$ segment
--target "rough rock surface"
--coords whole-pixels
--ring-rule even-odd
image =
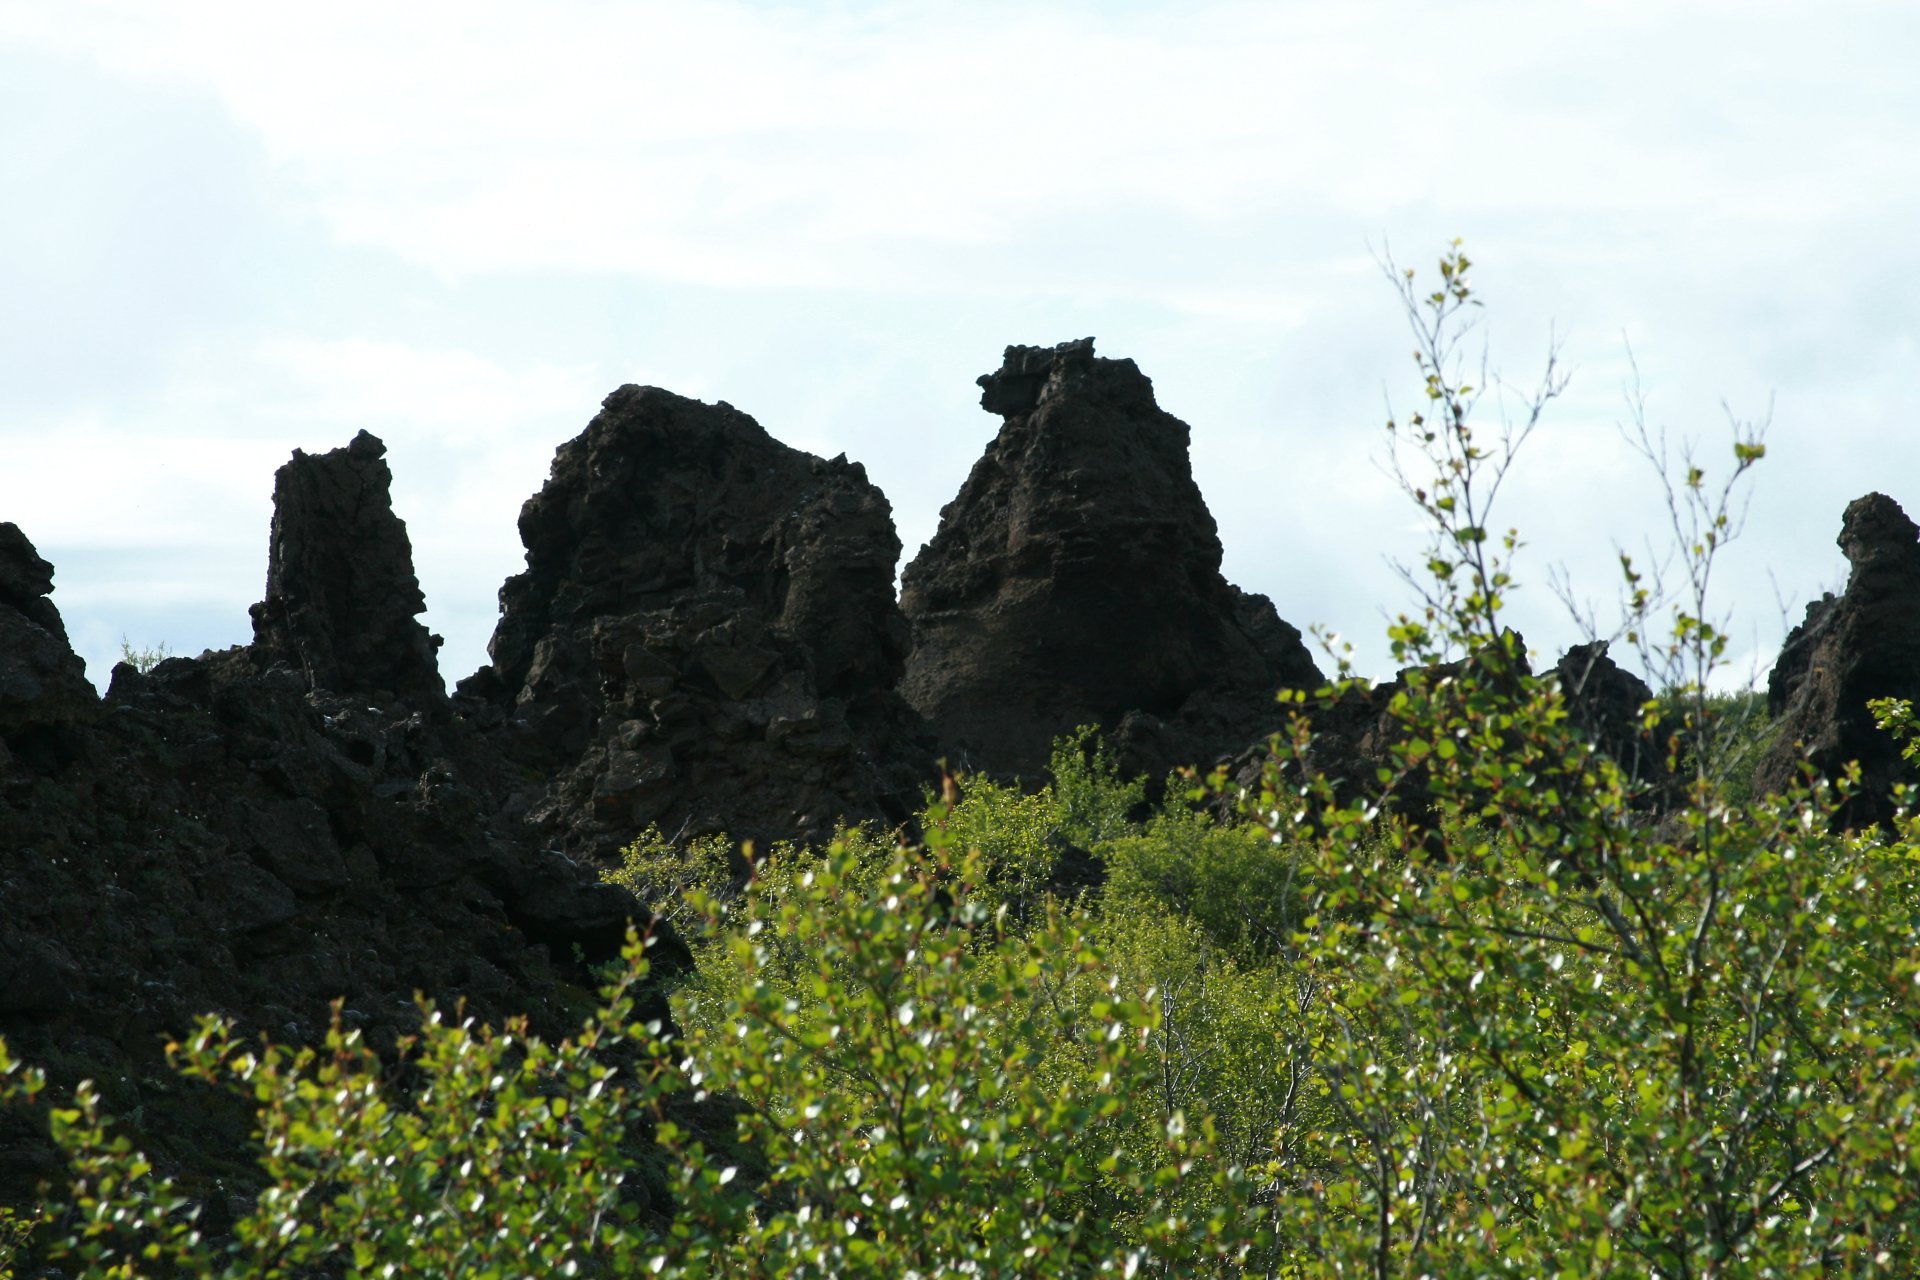
[[[300,671],[307,688],[431,700],[445,695],[434,654],[441,642],[416,620],[427,605],[414,572],[407,529],[391,507],[391,475],[382,441],[362,430],[347,447],[316,456],[299,451],[276,474],[265,600],[252,607],[256,655]]]
[[[1086,722],[1108,729],[1124,767],[1158,781],[1174,765],[1208,763],[1280,724],[1272,695],[1282,687],[1317,688],[1324,682],[1295,629],[1280,619],[1267,599],[1242,592],[1221,577],[1218,532],[1191,474],[1188,425],[1157,407],[1150,382],[1131,361],[1098,358],[1088,338],[1050,348],[1009,346],[999,372],[981,377],[982,406],[1005,423],[942,516],[937,533],[904,572],[901,605],[914,630],[902,690],[958,763],[1035,778],[1044,769],[1053,738]]]
[[[1608,655],[1608,641],[1597,640],[1570,648],[1554,668],[1571,720],[1634,781],[1658,788],[1670,782],[1664,734],[1648,734],[1641,725],[1643,707],[1654,695],[1644,680],[1617,665]]]
[[[1801,760],[1810,761],[1821,777],[1838,778],[1850,761],[1861,763],[1864,787],[1836,817],[1841,826],[1859,827],[1885,821],[1892,815],[1890,789],[1896,781],[1916,781],[1893,739],[1875,727],[1866,702],[1883,696],[1920,701],[1920,530],[1893,499],[1874,492],[1847,505],[1838,544],[1852,567],[1844,593],[1810,605],[1805,622],[1791,634],[1769,683],[1770,707],[1778,697],[1782,717],[1774,742],[1755,769],[1754,786],[1761,791],[1781,791],[1797,780]]]
[[[1767,693],[1768,714],[1775,717],[1783,714],[1792,703],[1813,664],[1815,654],[1828,634],[1839,598],[1829,591],[1818,600],[1808,603],[1802,622],[1790,630],[1784,641],[1781,653],[1769,674]]]
[[[59,612],[48,597],[53,588],[53,567],[39,555],[24,533],[13,523],[0,523],[0,767],[4,767],[10,741],[16,746],[33,737],[92,717],[99,699],[85,677],[84,663],[72,652]]]
[[[415,990],[489,1020],[527,1013],[545,1034],[563,1034],[585,1008],[591,964],[615,956],[636,910],[631,899],[542,845],[509,811],[518,773],[477,729],[446,714],[444,696],[432,674],[430,651],[353,644],[341,626],[405,617],[417,597],[327,598],[320,585],[376,591],[415,583],[403,530],[386,507],[384,466],[357,491],[365,506],[349,520],[314,514],[312,474],[281,486],[274,574],[296,641],[335,663],[371,663],[372,680],[347,667],[337,690],[328,661],[291,666],[270,624],[263,645],[164,661],[145,674],[120,664],[103,704],[87,683],[47,593],[52,572],[13,525],[0,526],[0,916],[0,1037],[62,1084],[95,1078],[116,1115],[140,1117],[138,1137],[165,1164],[199,1178],[235,1162],[247,1130],[235,1106],[178,1084],[161,1065],[162,1044],[211,1010],[286,1040],[312,1042],[326,1027],[329,1001],[344,996],[346,1020],[386,1046],[415,1023]],[[0,1204],[20,1204],[54,1167],[43,1125],[18,1112],[0,1115]],[[362,445],[293,467],[355,466],[369,455]]]
[[[528,569],[505,584],[490,666],[460,685],[461,696],[493,705],[523,741],[521,758],[537,769],[562,769],[558,782],[530,801],[529,819],[557,846],[604,860],[650,822],[671,834],[725,831],[737,838],[823,837],[839,819],[900,821],[907,815],[933,751],[917,747],[918,722],[895,691],[909,636],[892,591],[899,546],[888,503],[857,463],[816,458],[776,442],[749,416],[724,403],[711,405],[631,384],[615,391],[583,433],[559,449],[547,484],[521,511]]]
[[[489,664],[446,696],[381,442],[363,432],[342,450],[295,457],[277,473],[265,600],[253,608],[254,644],[138,670],[122,663],[103,702],[92,692],[50,597],[53,570],[13,525],[0,528],[0,1037],[63,1084],[99,1079],[112,1112],[142,1116],[140,1140],[197,1195],[246,1141],[244,1110],[182,1086],[161,1067],[161,1044],[210,1010],[285,1040],[314,1041],[334,1000],[382,1046],[412,1027],[416,989],[488,1021],[527,1013],[542,1034],[560,1035],[588,1005],[591,965],[615,954],[638,907],[593,870],[652,822],[673,838],[722,830],[759,841],[824,838],[841,821],[908,819],[939,755],[1003,774],[1038,776],[1054,736],[1087,721],[1106,726],[1124,767],[1158,777],[1278,728],[1275,689],[1322,682],[1293,627],[1221,578],[1219,537],[1189,473],[1187,427],[1155,406],[1150,385],[1130,362],[1095,359],[1090,342],[1012,350],[982,399],[1006,424],[908,575],[908,619],[893,591],[900,548],[886,500],[857,464],[788,449],[741,412],[631,385],[615,391],[520,514],[528,568],[505,584]],[[43,1131],[15,1113],[0,1116],[0,1203],[17,1203],[52,1166]],[[655,952],[666,969],[686,954],[664,933]]]

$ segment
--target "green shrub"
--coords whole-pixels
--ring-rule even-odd
[[[124,635],[121,643],[122,661],[130,665],[137,671],[143,674],[150,671],[161,662],[171,657],[175,656],[164,641],[151,646],[137,647]]]
[[[669,1083],[650,1058],[651,1033],[630,1023],[633,987],[646,973],[642,945],[631,940],[622,971],[579,1036],[553,1047],[528,1034],[518,1021],[500,1030],[445,1019],[423,1000],[421,1032],[402,1046],[400,1070],[387,1067],[337,1017],[320,1049],[246,1045],[226,1020],[206,1018],[187,1043],[168,1052],[181,1074],[230,1088],[255,1103],[264,1189],[225,1242],[209,1240],[198,1231],[198,1211],[111,1127],[90,1084],[78,1087],[71,1106],[52,1109],[52,1136],[71,1162],[71,1184],[39,1214],[51,1256],[71,1260],[89,1280],[153,1276],[302,1277],[321,1271],[352,1276],[467,1276],[625,1274],[639,1266],[648,1237],[636,1227],[628,1141],[643,1106],[658,1102]],[[29,1099],[43,1087],[36,1074],[11,1070],[0,1045],[0,1101]],[[619,1070],[609,1058],[637,1060],[640,1069]]]
[[[1103,846],[1108,878],[1101,909],[1106,917],[1171,915],[1193,921],[1211,945],[1244,963],[1279,954],[1288,945],[1302,914],[1301,904],[1312,889],[1303,877],[1301,855],[1289,844],[1274,840],[1267,830],[1253,825],[1222,826],[1202,814],[1170,810],[1157,816],[1139,833],[1112,840]]]
[[[1731,805],[1750,800],[1752,772],[1779,732],[1780,722],[1769,714],[1766,692],[1755,690],[1702,695],[1692,690],[1669,690],[1658,698],[1658,713],[1679,735],[1677,763],[1683,775],[1710,778]]]
[[[903,1275],[1059,1276],[1231,1266],[1256,1233],[1237,1215],[1236,1177],[1212,1160],[1211,1131],[1158,1110],[1155,1006],[1113,978],[1085,932],[1059,913],[1019,935],[975,893],[977,858],[949,867],[929,855],[900,850],[878,883],[869,883],[855,854],[836,846],[775,902],[750,889],[743,914],[713,912],[714,942],[728,957],[675,999],[689,1079],[743,1103],[740,1140],[756,1161],[716,1168],[702,1144],[668,1124],[661,1141],[683,1155],[682,1201],[699,1207],[674,1226],[682,1273],[800,1276]],[[1210,1183],[1206,1197],[1182,1195],[1194,1181]],[[1072,998],[1088,982],[1099,987],[1097,999]],[[1154,1140],[1135,1144],[1144,1122]]]
[[[724,834],[699,837],[682,846],[669,839],[657,826],[650,826],[621,850],[621,866],[602,873],[602,879],[626,890],[654,915],[679,924],[686,914],[686,896],[695,890],[717,899],[731,898],[744,879],[744,861]]]
[[[0,1207],[0,1276],[12,1276],[14,1262],[20,1255],[32,1233],[32,1224],[11,1207]]]
[[[1634,786],[1572,731],[1557,692],[1522,671],[1499,618],[1517,536],[1489,534],[1488,502],[1525,431],[1479,439],[1470,420],[1472,393],[1453,376],[1453,315],[1470,301],[1463,255],[1442,260],[1443,287],[1424,298],[1409,292],[1430,406],[1400,431],[1434,464],[1435,479],[1409,490],[1433,523],[1424,610],[1394,626],[1397,657],[1421,667],[1469,654],[1448,676],[1415,678],[1391,706],[1403,734],[1387,781],[1420,771],[1434,799],[1438,844],[1407,820],[1380,821],[1274,769],[1250,813],[1302,843],[1306,875],[1320,890],[1295,939],[1296,964],[1324,977],[1324,997],[1299,1009],[1313,1027],[1315,1093],[1336,1121],[1305,1140],[1292,1168],[1277,1168],[1279,1215],[1313,1241],[1327,1273],[1704,1276],[1914,1272],[1920,1205],[1913,1164],[1920,1079],[1920,963],[1912,944],[1920,908],[1914,835],[1826,838],[1830,797],[1802,793],[1731,807],[1709,769],[1697,771],[1680,810],[1655,826],[1640,814]],[[1672,648],[1702,690],[1725,643],[1696,596],[1671,605]],[[1726,530],[1727,493],[1713,500],[1691,464],[1679,491],[1708,531]],[[1630,577],[1630,606],[1642,627],[1658,606]],[[1761,457],[1755,439],[1734,443],[1736,478]],[[1307,742],[1304,723],[1276,751],[1296,760]],[[1708,561],[1725,541],[1709,534],[1687,552]]]
[[[550,1047],[514,1023],[502,1032],[424,1014],[395,1071],[336,1023],[319,1050],[246,1044],[215,1018],[171,1054],[183,1074],[232,1087],[254,1101],[266,1188],[226,1242],[203,1238],[188,1200],[113,1132],[90,1085],[53,1113],[53,1137],[71,1162],[72,1182],[40,1215],[51,1255],[77,1263],[79,1276],[302,1276],[319,1267],[352,1276],[622,1274],[781,1276],[1232,1274],[1262,1234],[1243,1204],[1241,1174],[1217,1160],[1210,1124],[1160,1107],[1156,1005],[1118,980],[1086,932],[1058,913],[1017,935],[973,890],[977,859],[950,868],[926,851],[896,849],[877,875],[871,852],[831,846],[768,897],[755,884],[730,908],[698,895],[714,930],[708,949],[726,954],[675,999],[687,1035],[676,1047],[630,1022],[632,989],[646,971],[639,944],[580,1036]],[[693,1133],[676,1090],[739,1113],[737,1137]],[[642,1219],[649,1160],[668,1166],[675,1210],[650,1224]],[[0,1056],[0,1103],[33,1097],[42,1084]],[[662,1150],[649,1158],[634,1144],[641,1127],[656,1128]]]

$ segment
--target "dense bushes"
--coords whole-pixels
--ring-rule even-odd
[[[1392,630],[1411,677],[1389,708],[1399,739],[1377,776],[1336,785],[1312,771],[1312,698],[1231,827],[1189,811],[1182,785],[1155,814],[1086,734],[1063,743],[1043,791],[963,780],[921,814],[924,848],[858,829],[826,849],[779,848],[753,864],[719,840],[679,849],[653,835],[636,843],[617,877],[695,937],[696,965],[672,996],[678,1035],[633,1023],[630,994],[645,968],[637,943],[580,1036],[559,1046],[430,1016],[400,1064],[381,1064],[342,1029],[317,1051],[245,1046],[216,1021],[175,1052],[182,1071],[238,1090],[259,1108],[264,1190],[219,1241],[200,1237],[191,1207],[106,1128],[90,1090],[51,1116],[75,1177],[45,1208],[35,1246],[66,1251],[83,1275],[294,1275],[317,1265],[353,1275],[1006,1276],[1161,1274],[1488,1276],[1915,1274],[1920,1205],[1914,1146],[1920,1103],[1920,824],[1844,837],[1827,835],[1833,797],[1818,790],[1757,801],[1729,789],[1724,761],[1756,733],[1707,691],[1720,642],[1699,595],[1668,605],[1629,581],[1628,626],[1681,674],[1645,718],[1681,779],[1659,809],[1574,729],[1552,683],[1528,676],[1499,617],[1515,538],[1489,533],[1487,501],[1527,428],[1478,439],[1450,347],[1468,263],[1453,253],[1434,294],[1408,294],[1426,380],[1425,412],[1394,428],[1434,473],[1408,489],[1432,523],[1421,607]],[[1699,468],[1687,468],[1675,498],[1710,533],[1684,548],[1708,563],[1732,533]],[[30,1071],[1,1061],[2,1093],[19,1103],[41,1091]],[[1746,437],[1733,452],[1736,477],[1761,456]],[[0,1218],[0,1258],[20,1241]]]

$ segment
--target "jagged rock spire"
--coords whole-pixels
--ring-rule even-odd
[[[938,531],[904,572],[902,606],[915,632],[902,690],[946,741],[991,768],[1032,775],[1045,765],[1050,740],[1082,723],[1097,723],[1135,739],[1141,749],[1131,764],[1151,772],[1237,748],[1273,720],[1272,694],[1282,686],[1317,687],[1322,681],[1296,630],[1280,619],[1267,599],[1242,592],[1222,578],[1218,530],[1191,475],[1188,425],[1157,407],[1151,383],[1130,360],[1096,358],[1091,337],[1053,347],[1008,347],[1000,370],[980,378],[982,408],[1002,416],[1004,425],[942,516]]]
[[[341,693],[373,693],[410,701],[445,697],[435,655],[441,641],[416,620],[426,605],[414,568],[406,526],[391,508],[391,478],[382,441],[362,429],[348,446],[315,456],[298,450],[276,473],[265,600],[252,607],[255,654],[267,663],[283,663],[301,672],[310,687]]]

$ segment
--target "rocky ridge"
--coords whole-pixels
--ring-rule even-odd
[[[15,525],[0,530],[0,1036],[60,1079],[99,1078],[115,1112],[148,1116],[142,1138],[183,1168],[217,1170],[244,1138],[237,1113],[178,1103],[158,1062],[161,1040],[211,1010],[287,1039],[313,1040],[340,996],[346,1019],[386,1045],[412,1026],[417,989],[491,1020],[521,1012],[555,1035],[584,1007],[592,964],[615,953],[636,908],[596,875],[647,824],[668,835],[820,840],[841,820],[905,821],[940,762],[1038,781],[1054,738],[1084,722],[1102,726],[1127,769],[1157,780],[1178,764],[1257,766],[1282,719],[1273,692],[1323,683],[1295,628],[1221,575],[1219,533],[1191,476],[1188,426],[1163,410],[1133,362],[1096,357],[1090,340],[1010,349],[979,386],[1001,427],[893,593],[900,546],[887,501],[858,463],[791,450],[736,408],[625,385],[555,457],[550,477],[520,513],[528,567],[505,584],[489,664],[446,694],[381,441],[362,431],[342,450],[294,456],[276,475],[266,583],[250,646],[116,670],[104,700],[88,684],[51,597],[54,570]],[[1790,637],[1771,686],[1788,725],[1760,773],[1763,786],[1790,781],[1803,743],[1819,770],[1861,758],[1875,797],[1905,768],[1863,720],[1867,696],[1920,696],[1920,533],[1891,500],[1874,494],[1848,508],[1841,540],[1854,576]],[[1665,768],[1636,725],[1649,690],[1596,645],[1576,647],[1555,668],[1577,724],[1643,778]],[[1392,741],[1391,683],[1349,697],[1316,722],[1315,764],[1364,786]],[[49,1167],[46,1147],[17,1116],[0,1118],[0,1203],[13,1202]],[[661,934],[662,965],[684,954]],[[1849,819],[1885,816],[1864,800]]]

